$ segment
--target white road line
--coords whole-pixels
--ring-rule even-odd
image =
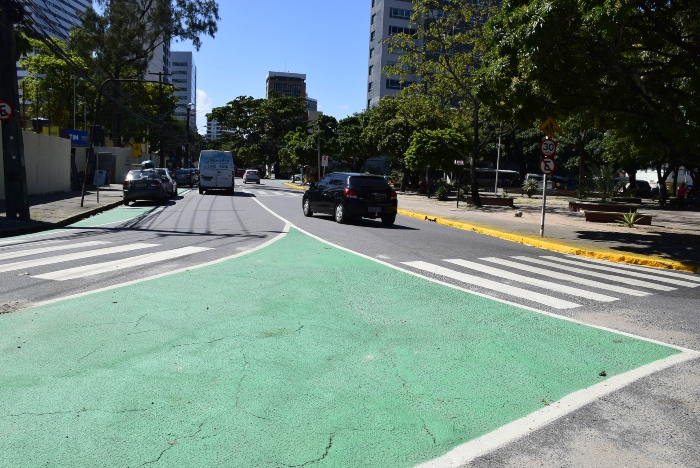
[[[262,195],[268,195],[268,193],[264,190],[255,190],[254,193]]]
[[[51,257],[12,263],[4,265],[0,265],[0,272],[5,272],[47,265],[88,258],[116,253],[126,252],[140,249],[158,247],[160,244],[148,244],[139,243],[92,250],[84,252],[80,252]]]
[[[25,236],[17,238],[10,240],[0,241],[0,247],[4,247],[11,246],[19,244],[23,244],[27,242],[32,240],[30,239],[39,235],[34,236]],[[42,245],[51,243],[66,242],[66,240],[48,240],[44,241],[33,243],[33,245]],[[56,232],[56,231],[50,233],[52,234]]]
[[[75,243],[73,244],[38,248],[11,252],[0,254],[0,260],[4,260],[22,257],[63,250],[76,249],[107,244],[110,242],[100,241],[88,241],[90,242]]]
[[[639,297],[651,295],[651,293],[636,290],[595,281],[545,269],[519,263],[504,259],[493,257],[479,259],[497,264],[539,275],[564,281],[573,282],[577,284],[594,287],[605,290],[632,296],[639,296]]]
[[[539,288],[546,289],[561,293],[585,298],[603,302],[611,302],[620,299],[618,298],[560,284],[517,274],[504,270],[460,259],[445,259],[445,261],[451,263],[501,278],[531,285]]]
[[[72,268],[34,276],[32,277],[50,280],[62,281],[100,274],[104,273],[117,271],[138,266],[150,264],[155,262],[164,261],[209,250],[212,248],[196,247],[185,247],[168,251],[151,253],[125,259],[90,265]]]
[[[514,256],[512,258],[541,265],[564,270],[585,275],[594,276],[598,278],[650,289],[662,291],[672,291],[677,289],[675,288],[656,284],[645,281],[622,277],[615,275],[609,275],[597,272],[574,267],[553,262],[544,261],[537,258],[531,258],[523,256]]]
[[[581,306],[578,304],[520,288],[498,282],[469,275],[425,262],[421,261],[416,261],[412,262],[401,262],[411,267],[436,274],[463,282],[519,298],[535,302],[559,309],[569,309]]]
[[[542,256],[542,258],[558,261],[567,264],[603,271],[607,271],[634,277],[652,280],[654,281],[692,288],[700,286],[700,284],[693,283],[676,279],[661,277],[652,274],[648,274],[632,271],[620,271],[617,267],[593,264],[566,259],[563,259],[551,256]]]
[[[666,269],[620,263],[615,263],[615,268],[620,268],[646,272],[649,273],[677,278],[680,278],[687,281],[692,281],[700,283],[700,275],[695,275],[689,272],[682,272]],[[610,261],[601,260],[573,255],[566,255],[566,257],[603,265],[610,265]]]

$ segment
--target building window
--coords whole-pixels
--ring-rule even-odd
[[[368,99],[367,104],[367,108],[370,108],[371,106],[371,99]]]
[[[368,75],[370,75],[370,77],[373,73],[373,65],[371,65],[370,64],[369,69]]]
[[[408,80],[401,82],[400,80],[394,79],[387,79],[386,82],[386,88],[389,89],[396,90],[400,90],[405,88],[411,84],[416,83],[413,81],[408,81]]]
[[[371,24],[374,24],[376,19],[376,14],[372,14],[371,19]]]
[[[390,26],[389,31],[389,35],[393,35],[403,33],[410,35],[415,35],[417,31],[416,29],[406,27]]]
[[[372,48],[371,48],[369,52],[369,56],[370,58],[374,57],[374,50],[376,49]]]
[[[187,83],[187,79],[172,79],[172,82],[175,83]]]
[[[368,85],[368,92],[371,92],[373,89],[373,82],[369,82]]]
[[[393,18],[403,19],[410,20],[411,16],[413,15],[413,11],[408,9],[394,8],[390,8],[390,17]]]
[[[186,62],[172,62],[172,66],[176,66],[187,67],[188,65],[188,63]]]
[[[370,37],[370,41],[374,41],[375,39],[375,35],[376,37],[375,31],[372,31]]]

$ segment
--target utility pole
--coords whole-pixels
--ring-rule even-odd
[[[22,130],[21,125],[21,114],[19,110],[19,97],[15,57],[14,24],[20,22],[25,14],[22,6],[17,1],[5,0],[0,3],[0,100],[3,106],[0,110],[4,172],[6,219],[21,220],[30,220]]]
[[[163,106],[163,76],[171,76],[171,74],[167,74],[163,72],[154,73],[150,71],[149,75],[158,75],[159,89],[159,127],[158,131],[159,135],[159,167],[166,167],[165,162],[164,128],[165,118]]]

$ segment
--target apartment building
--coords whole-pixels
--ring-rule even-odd
[[[267,75],[266,82],[266,99],[269,98],[271,91],[276,91],[284,96],[293,97],[302,97],[306,98],[306,75],[302,74],[285,72],[274,72],[270,71]]]
[[[197,100],[196,92],[197,80],[197,71],[193,56],[193,52],[187,51],[172,51],[170,55],[172,59],[171,66],[171,73],[170,82],[179,89],[175,94],[178,100],[176,104],[175,117],[184,122],[187,118],[187,109],[189,103],[193,104],[190,108],[190,127],[192,131],[196,132],[197,128],[196,122]]]
[[[417,77],[409,75],[403,84],[397,76],[387,76],[381,71],[388,65],[395,65],[399,55],[389,53],[389,46],[383,42],[393,34],[414,32],[410,27],[409,22],[413,13],[411,0],[371,0],[371,5],[369,39],[368,55],[367,108],[376,106],[381,98],[388,95],[393,95],[411,83],[419,81]]]

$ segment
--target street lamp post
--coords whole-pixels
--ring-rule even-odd
[[[186,143],[185,148],[184,167],[189,169],[189,153],[190,131],[190,114],[193,103],[187,103],[187,109],[186,132]]]

